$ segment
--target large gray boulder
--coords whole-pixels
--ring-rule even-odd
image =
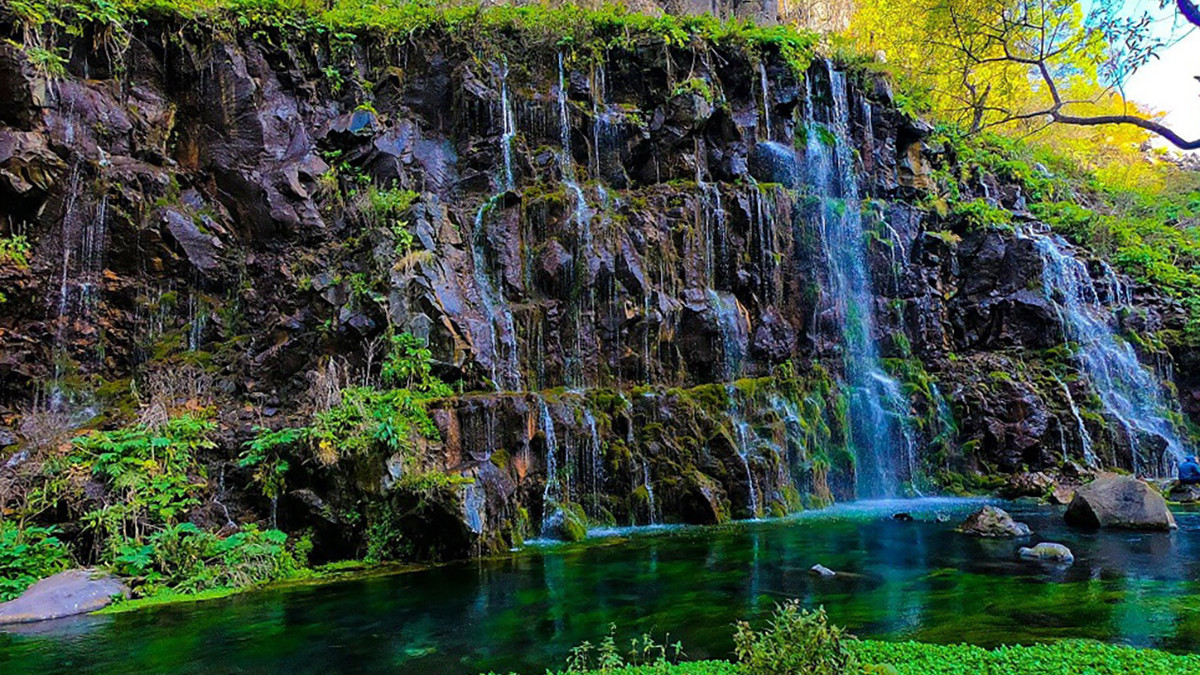
[[[1030,536],[1031,532],[1029,527],[1024,523],[1015,521],[1005,510],[992,506],[985,506],[972,514],[960,525],[959,530],[964,533],[987,538],[1018,537]]]
[[[1144,530],[1168,530],[1176,528],[1176,522],[1160,492],[1134,476],[1100,478],[1078,489],[1065,514],[1065,520],[1071,526],[1085,528],[1114,528]]]
[[[123,582],[109,574],[89,569],[77,569],[60,573],[39,581],[26,590],[19,598],[0,604],[0,624],[26,623],[59,618],[96,611],[110,604],[116,596],[129,597],[129,589]]]

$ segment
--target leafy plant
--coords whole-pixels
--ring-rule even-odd
[[[21,527],[14,521],[0,521],[0,601],[6,601],[17,597],[30,585],[40,579],[64,570],[71,565],[71,557],[66,545],[55,536],[56,532],[53,527]]]
[[[790,601],[777,607],[766,628],[761,631],[754,631],[747,622],[738,622],[734,638],[736,655],[748,675],[794,675],[798,673],[809,675],[841,675],[860,672],[861,667],[852,647],[854,639],[838,627],[830,624],[823,607],[813,612],[802,609],[798,601]]]

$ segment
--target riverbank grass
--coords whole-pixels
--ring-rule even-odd
[[[971,645],[936,645],[912,642],[859,641],[849,647],[863,665],[855,673],[875,675],[1125,675],[1136,673],[1140,675],[1200,675],[1200,655],[1176,655],[1157,650],[1135,648],[1080,641],[1070,641],[1051,644],[1004,647],[990,650]],[[698,661],[675,664],[654,664],[594,670],[589,673],[608,675],[763,675],[759,670],[729,661]]]

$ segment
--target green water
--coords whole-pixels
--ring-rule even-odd
[[[1082,637],[1190,653],[1200,646],[1200,513],[1177,512],[1181,530],[1173,533],[1084,533],[1064,528],[1059,509],[1008,506],[1035,530],[1034,540],[1066,543],[1078,558],[1067,568],[1018,561],[1015,541],[981,541],[952,531],[975,503],[946,500],[842,506],[785,520],[641,533],[614,532],[577,546],[527,549],[506,558],[320,586],[263,591],[203,603],[155,608],[126,614],[65,620],[0,634],[0,673],[471,673],[486,671],[537,673],[562,666],[570,646],[603,636],[614,623],[622,639],[646,632],[682,645],[690,658],[727,657],[733,621],[765,617],[777,602],[791,597],[826,607],[833,619],[865,637],[995,645]],[[845,573],[827,581],[807,571],[815,562]],[[900,509],[914,514],[914,522],[895,522],[890,516]]]

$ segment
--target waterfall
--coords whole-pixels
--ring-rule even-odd
[[[805,154],[808,186],[820,200],[814,211],[828,272],[825,292],[841,323],[845,381],[849,401],[848,435],[856,456],[856,486],[858,497],[896,497],[905,481],[912,485],[917,472],[915,437],[908,422],[909,406],[897,381],[884,372],[875,333],[875,312],[873,282],[868,264],[858,188],[847,127],[848,111],[845,74],[829,69],[832,104],[829,117],[832,134],[824,132],[812,118],[810,97]]]
[[[544,527],[563,498],[562,491],[558,476],[558,444],[553,421],[548,405],[544,398],[539,397],[539,406],[540,424],[545,438],[546,454],[545,463],[546,475],[543,493],[543,502],[542,525]]]
[[[462,502],[463,510],[468,529],[476,535],[483,534],[486,514],[485,508],[486,504],[485,495],[480,487],[477,478],[473,481],[463,485]]]
[[[520,389],[520,372],[513,315],[498,283],[489,272],[489,266],[486,255],[489,245],[486,230],[486,215],[498,204],[503,192],[491,197],[481,205],[474,220],[474,229],[471,243],[473,278],[484,307],[491,350],[491,379],[498,390]]]
[[[643,485],[647,494],[647,500],[649,525],[657,525],[657,511],[654,492],[651,477],[648,460],[643,459]]]
[[[590,239],[589,216],[585,197],[577,181],[571,147],[571,127],[568,106],[568,88],[562,53],[558,57],[558,87],[557,98],[561,139],[560,167],[563,183],[574,198],[574,209],[573,214],[576,224],[584,238],[584,246]]]
[[[736,397],[736,391],[731,385],[726,388],[729,401],[728,412],[731,424],[735,434],[736,449],[744,468],[748,494],[748,501],[747,506],[752,518],[757,518],[761,515],[760,510],[760,501],[750,464],[750,454],[754,447],[755,436],[752,429],[742,416]]]
[[[582,415],[582,421],[588,432],[586,440],[588,444],[585,456],[585,469],[588,475],[588,485],[593,503],[591,516],[596,517],[600,515],[599,503],[598,499],[604,482],[604,475],[602,447],[595,418],[585,400]]]
[[[504,166],[504,182],[502,186],[503,191],[511,190],[515,185],[513,166],[513,144],[516,133],[516,123],[510,94],[507,83],[508,67],[507,60],[502,65],[500,78],[501,86],[502,126],[502,150]]]
[[[709,287],[706,291],[709,307],[716,317],[721,338],[723,359],[721,376],[728,381],[736,379],[745,355],[745,348],[748,338],[748,321],[743,320],[742,311],[737,300],[732,294],[719,292]]]
[[[1089,433],[1086,428],[1079,409],[1069,388],[1061,379],[1055,376],[1055,380],[1059,385],[1063,391],[1076,424],[1077,430],[1080,440],[1081,448],[1085,463],[1089,466],[1096,466],[1097,462],[1092,449],[1092,440]]]
[[[762,102],[763,116],[765,136],[764,140],[769,141],[772,139],[771,106],[768,75],[764,61],[760,61],[758,65]]]
[[[512,157],[514,140],[517,130],[510,89],[507,83],[508,67],[505,61],[499,69],[501,133],[501,146],[504,165],[498,191],[481,205],[475,216],[471,244],[473,268],[473,278],[485,311],[491,354],[490,374],[494,386],[500,390],[514,390],[522,387],[515,321],[499,282],[493,278],[487,256],[490,245],[487,235],[487,216],[499,203],[504,194],[515,187]]]
[[[1119,337],[1109,324],[1107,307],[1085,263],[1068,252],[1055,234],[1025,233],[1034,243],[1043,261],[1042,285],[1044,295],[1056,306],[1066,342],[1076,344],[1075,356],[1080,368],[1100,399],[1105,413],[1122,427],[1129,440],[1134,472],[1168,472],[1168,461],[1181,459],[1186,453],[1180,435],[1168,417],[1170,409],[1169,398],[1155,374],[1141,364],[1133,347]],[[1107,281],[1105,290],[1112,301],[1125,297],[1114,273]],[[1154,451],[1146,447],[1147,441],[1156,437],[1165,443],[1164,451],[1157,456],[1150,456]]]
[[[73,422],[81,422],[95,415],[96,409],[75,399],[74,392],[64,391],[62,384],[64,377],[63,367],[70,362],[69,346],[82,334],[95,348],[97,361],[103,348],[100,335],[95,335],[94,314],[98,300],[108,236],[108,195],[104,193],[90,211],[82,201],[83,188],[80,167],[76,166],[70,175],[61,231],[62,261],[57,302],[57,317],[54,346],[55,358],[55,374],[49,385],[49,404],[52,410],[63,411],[69,408]]]

